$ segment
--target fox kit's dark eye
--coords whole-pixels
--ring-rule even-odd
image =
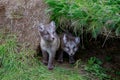
[[[55,35],[55,32],[52,33]]]
[[[76,50],[79,48],[75,47],[73,49],[74,51],[78,51]]]

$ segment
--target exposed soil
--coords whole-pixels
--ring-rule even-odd
[[[91,39],[90,41],[88,40],[85,44],[85,49],[81,49],[81,47],[75,57],[76,59],[80,59],[84,62],[87,62],[88,59],[90,59],[90,57],[94,57],[99,58],[102,62],[103,63],[102,66],[106,69],[110,70],[109,72],[108,70],[108,75],[109,73],[112,77],[116,77],[120,78],[120,74],[118,75],[114,72],[120,72],[120,39],[110,38],[109,37],[105,44],[103,48],[102,46],[105,39],[105,37],[101,36],[103,37],[99,36],[95,41],[95,39]],[[89,44],[86,44],[87,43]]]

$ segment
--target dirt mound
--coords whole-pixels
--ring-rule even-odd
[[[45,10],[47,7],[47,5],[42,1],[44,0],[0,0],[0,28],[5,28],[9,29],[9,31],[16,34],[18,39],[18,42],[24,43],[27,47],[29,47],[33,49],[37,49],[36,48],[39,43],[39,36],[37,28],[37,24],[41,22],[44,23],[48,23],[49,21],[49,17],[46,13],[45,15]]]

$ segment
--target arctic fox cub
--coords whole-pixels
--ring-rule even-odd
[[[51,70],[54,68],[54,64],[52,63],[54,63],[54,59],[56,54],[56,52],[59,48],[60,44],[60,40],[56,32],[55,23],[53,20],[51,23],[50,21],[50,23],[45,25],[45,24],[40,23],[38,27],[39,33],[40,31],[40,45],[42,53],[43,59],[43,63],[46,65],[48,65],[48,69]]]
[[[58,62],[63,62],[63,52],[67,53],[69,56],[69,63],[72,64],[75,62],[74,57],[75,54],[78,49],[78,46],[80,42],[80,38],[79,37],[75,37],[70,34],[63,33],[65,34],[61,35],[61,44],[60,48],[61,48],[60,52],[61,52],[58,59]]]

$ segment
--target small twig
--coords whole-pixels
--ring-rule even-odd
[[[83,32],[84,34],[83,29],[83,25],[82,27],[82,36],[81,34],[82,42],[82,49],[85,49],[84,42],[84,37],[83,39],[84,35]]]
[[[110,30],[106,37],[102,46],[102,48],[103,48],[107,40],[109,35],[111,32],[111,30]]]

